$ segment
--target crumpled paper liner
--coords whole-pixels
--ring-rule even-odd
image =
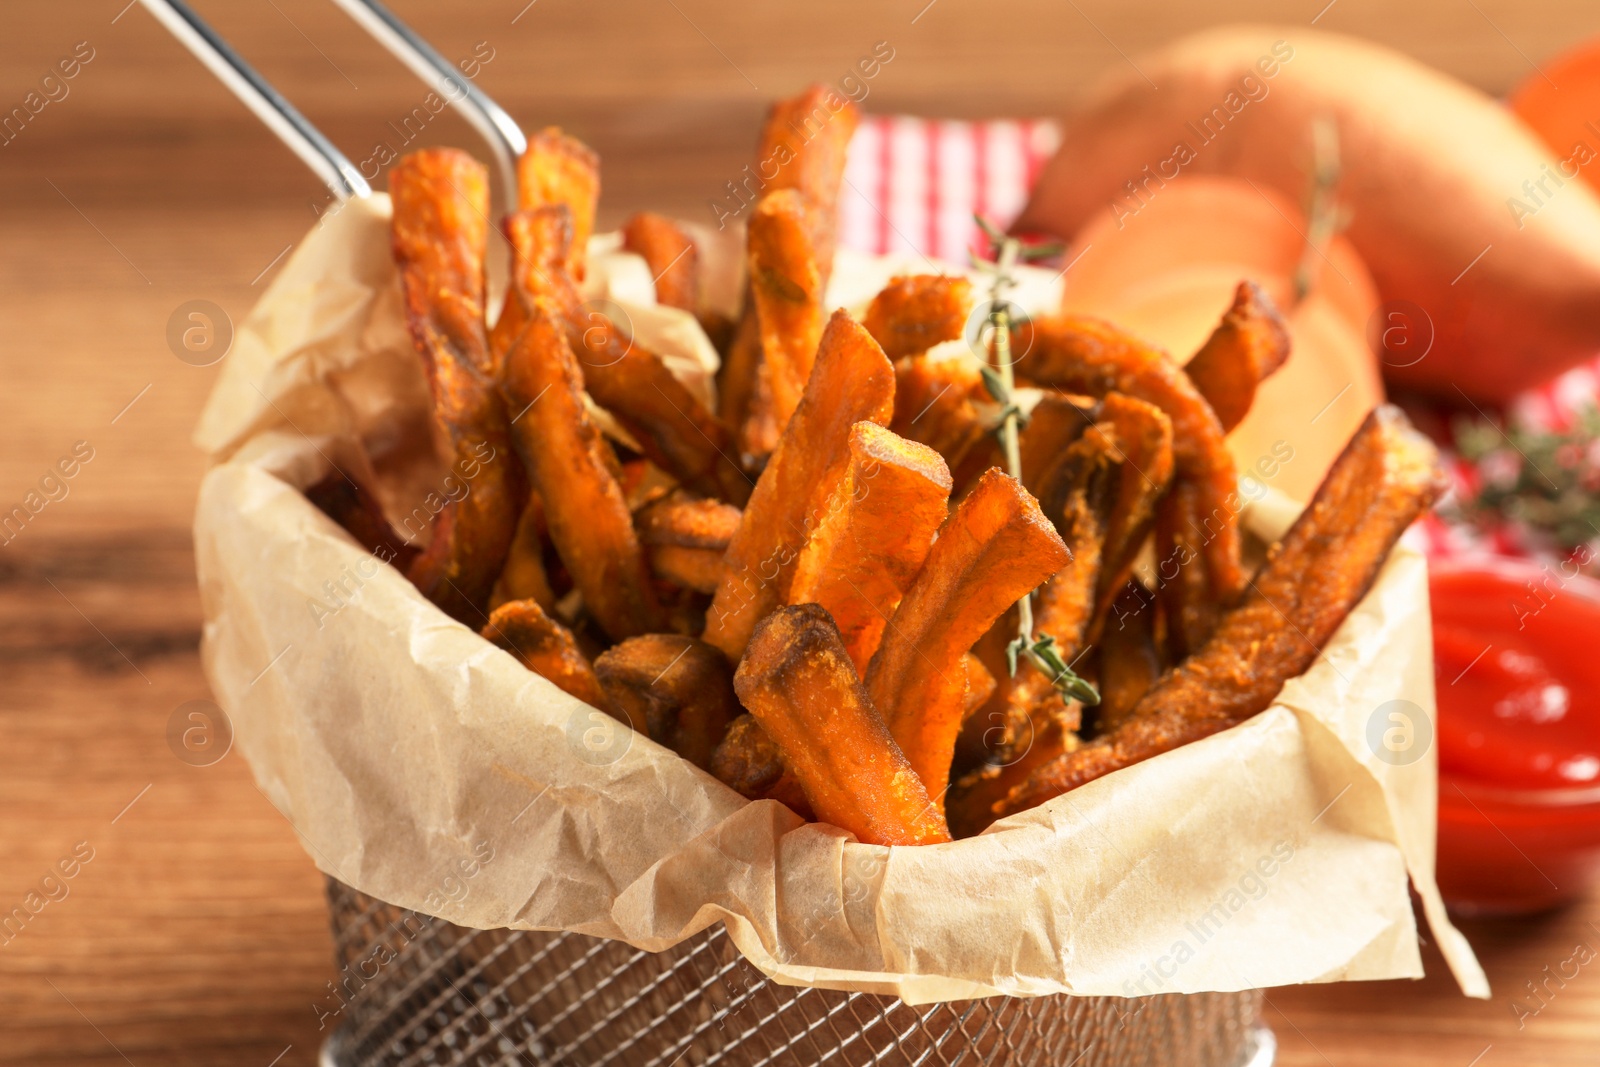
[[[1402,767],[1376,758],[1365,737],[1374,708],[1400,698],[1433,712],[1425,561],[1405,544],[1305,677],[1289,682],[1276,706],[1241,726],[1094,782],[969,840],[926,848],[864,846],[835,828],[805,824],[776,802],[748,803],[710,776],[559,690],[433,607],[398,573],[370,556],[300,495],[332,462],[376,474],[392,499],[399,484],[425,484],[427,471],[402,471],[404,428],[425,425],[426,387],[401,321],[384,198],[376,195],[318,223],[243,326],[195,436],[214,462],[202,485],[195,527],[207,673],[261,789],[293,824],[319,869],[372,896],[467,926],[574,930],[658,951],[720,920],[750,962],[779,982],[896,995],[915,1003],[1006,994],[1144,995],[1421,974],[1408,879],[1463,990],[1484,997],[1488,986],[1467,944],[1447,921],[1433,878],[1435,767],[1433,753]],[[859,308],[889,265],[842,257],[831,296]],[[1257,534],[1276,536],[1294,510],[1269,500],[1246,516]],[[642,342],[670,344],[647,326]]]

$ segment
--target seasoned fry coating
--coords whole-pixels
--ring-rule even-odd
[[[1101,632],[1098,673],[1101,702],[1094,710],[1096,734],[1110,733],[1122,725],[1161,674],[1161,661],[1155,638],[1155,604],[1153,596],[1136,582],[1129,582],[1115,600]]]
[[[756,455],[770,452],[798,404],[809,376],[824,325],[822,275],[813,241],[813,225],[807,200],[795,189],[780,189],[765,194],[756,206],[749,223],[748,246],[750,289],[759,322],[762,357],[757,380],[757,395],[771,400],[770,420],[758,418],[759,428],[746,427],[741,446]]]
[[[969,652],[962,656],[962,665],[966,675],[965,695],[963,701],[963,719],[968,718],[986,704],[997,688],[997,681],[980,658]]]
[[[547,611],[554,611],[556,600],[544,564],[543,555],[546,527],[543,503],[536,492],[531,494],[520,519],[505,564],[495,585],[490,601],[491,609],[514,600],[533,599]]]
[[[1171,658],[1177,660],[1195,652],[1206,643],[1226,605],[1218,602],[1212,594],[1208,560],[1204,553],[1208,531],[1205,522],[1203,493],[1194,483],[1179,481],[1158,504],[1155,534],[1158,594],[1166,620],[1167,647]]]
[[[1153,525],[1157,503],[1169,489],[1174,473],[1172,421],[1155,405],[1115,392],[1107,394],[1100,406],[1098,417],[1114,429],[1117,458],[1121,464],[1116,496],[1106,522],[1104,561],[1101,571],[1096,611],[1102,616],[1131,571],[1134,562]],[[1088,639],[1093,642],[1096,632],[1091,629]]]
[[[1270,706],[1287,680],[1304,672],[1342,621],[1368,591],[1400,534],[1442,493],[1444,482],[1433,445],[1411,427],[1398,409],[1385,405],[1373,411],[1329,472],[1312,501],[1282,541],[1274,547],[1242,604],[1225,614],[1206,646],[1163,676],[1138,703],[1128,719],[1110,733],[1040,768],[997,814],[1023,810],[1108,773],[1238,724]]]
[[[940,805],[933,801],[868,698],[826,611],[813,604],[780,607],[758,624],[733,680],[740,700],[777,745],[785,768],[799,780],[818,819],[850,832],[865,843],[889,845],[931,844],[949,840]],[[960,674],[959,665],[952,661],[950,668]]]
[[[805,394],[750,498],[727,553],[726,572],[708,612],[704,639],[722,650],[732,662],[740,658],[756,622],[787,599],[797,556],[813,529],[819,510],[845,473],[850,456],[848,444],[851,428],[860,421],[887,424],[893,409],[894,375],[892,366],[866,331],[843,311],[836,312],[826,328]]]
[[[1186,373],[1215,412],[1225,432],[1237,426],[1250,410],[1258,385],[1286,362],[1292,345],[1286,325],[1269,296],[1253,281],[1240,281],[1233,302],[1216,329],[1185,367]]]
[[[718,374],[718,414],[722,422],[729,427],[744,427],[755,393],[761,360],[761,345],[759,324],[753,302],[747,294],[745,310],[737,325]]]
[[[613,640],[663,629],[663,614],[653,591],[625,498],[617,481],[614,456],[582,404],[582,374],[560,326],[543,310],[536,307],[522,336],[508,354],[503,385],[508,405],[520,413],[514,427],[520,454],[545,505],[550,537],[583,597],[586,608]]]
[[[857,672],[863,674],[881,639],[884,628],[920,568],[945,517],[952,480],[943,459],[927,446],[905,440],[873,422],[860,422],[849,431],[849,467],[823,509],[815,529],[796,562],[788,602],[819,604],[831,614]]]
[[[402,282],[408,325],[429,377],[434,416],[449,467],[436,495],[439,499],[430,544],[409,566],[408,575],[419,590],[450,616],[478,626],[513,537],[526,490],[521,470],[511,457],[506,414],[490,378],[490,353],[484,319],[484,261],[487,232],[488,191],[484,168],[462,152],[440,149],[415,152],[398,162],[390,174],[393,251]]]
[[[653,571],[657,576],[686,588],[705,593],[714,593],[723,575],[725,551],[740,523],[741,509],[719,501],[694,498],[680,492],[675,492],[646,505],[635,514],[635,524]]]
[[[571,236],[565,208],[559,206],[508,215],[506,229],[514,250],[517,288],[561,321],[580,364],[583,384],[596,403],[611,412],[643,448],[648,458],[696,493],[740,502],[748,495],[750,482],[729,456],[726,430],[655,354],[622,335],[601,311],[585,308],[564,263]]]
[[[804,195],[816,210],[812,221],[816,228],[813,240],[824,283],[831,272],[836,230],[836,206],[850,141],[859,121],[859,109],[829,85],[817,83],[796,96],[775,103],[768,115],[759,143],[757,168],[768,190],[794,189]]]
[[[1101,404],[1093,399],[1052,392],[1042,396],[1030,413],[1018,440],[1021,476],[1024,486],[1037,496],[1044,476],[1059,462],[1064,452],[1074,444],[1097,419]]]
[[[692,238],[667,216],[643,211],[631,217],[622,228],[625,249],[643,257],[653,278],[657,303],[694,313],[698,309],[699,263],[698,251]]]
[[[785,772],[777,745],[752,715],[746,713],[735,718],[716,750],[712,761],[711,770],[715,777],[748,799],[765,799]]]
[[[558,127],[548,127],[528,137],[528,148],[518,162],[519,207],[525,211],[553,205],[565,205],[571,213],[572,239],[564,253],[568,270],[579,282],[584,278],[588,240],[592,234],[600,191],[599,160],[595,153],[580,141],[565,134]]]
[[[899,436],[928,445],[941,454],[952,473],[963,467],[967,458],[985,449],[992,438],[972,401],[975,396],[984,395],[978,369],[971,361],[913,356],[895,362],[896,380],[895,409],[890,428]]]
[[[1176,478],[1196,484],[1208,538],[1202,549],[1213,600],[1229,604],[1244,584],[1237,517],[1239,507],[1235,466],[1226,447],[1220,422],[1186,375],[1163,353],[1101,321],[1079,315],[1033,319],[1033,347],[1017,366],[1018,376],[1036,384],[1103,397],[1113,391],[1153,404],[1167,415],[1172,425]]]
[[[1022,732],[1007,755],[1007,762],[986,765],[971,772],[953,785],[947,798],[947,816],[953,838],[961,839],[976,835],[993,822],[1014,794],[1024,788],[1033,773],[1079,747],[1081,743],[1068,725],[1052,716],[1032,716],[1024,722]]]
[[[905,755],[941,807],[962,716],[966,678],[960,659],[1008,607],[1066,565],[1070,557],[1062,539],[1018,481],[991,468],[951,513],[918,575],[901,602],[870,665],[866,685]]]
[[[692,638],[674,634],[650,634],[627,639],[598,656],[593,669],[606,694],[631,722],[644,722],[647,735],[703,769],[710,769],[715,750],[740,709],[732,685],[732,671],[720,651]]]
[[[495,609],[481,632],[484,638],[510,653],[531,671],[542,676],[567,693],[641,730],[643,726],[642,720],[633,723],[628,716],[619,713],[602,689],[593,668],[580,650],[571,632],[547,614],[534,600],[511,601]]]
[[[939,343],[960,339],[973,304],[971,281],[965,277],[941,275],[898,276],[873,298],[862,323],[891,360],[922,354]]]

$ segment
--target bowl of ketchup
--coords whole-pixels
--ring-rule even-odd
[[[1491,558],[1430,564],[1430,588],[1434,634],[1439,749],[1438,880],[1444,899],[1460,912],[1490,914],[1526,913],[1555,906],[1586,891],[1600,875],[1600,583],[1579,573],[1578,565]]]

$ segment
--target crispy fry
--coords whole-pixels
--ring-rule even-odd
[[[823,283],[831,273],[836,229],[836,206],[849,144],[859,121],[859,110],[848,100],[842,101],[833,86],[816,84],[794,97],[777,102],[769,112],[758,150],[758,166],[769,189],[794,189],[804,195],[816,209],[812,220],[816,228],[813,239]],[[771,179],[764,178],[769,169],[777,171]]]
[[[1021,475],[1024,486],[1037,496],[1043,478],[1060,461],[1062,456],[1097,419],[1101,405],[1099,401],[1050,391],[1042,397],[1029,414],[1026,425],[1019,434],[1019,452]]]
[[[1073,664],[1082,651],[1093,614],[1107,519],[1115,489],[1118,455],[1114,429],[1106,422],[1091,426],[1059,456],[1053,467],[1040,478],[1039,499],[1044,514],[1053,520],[1071,557],[1039,590],[1034,603],[1035,633],[1051,635],[1061,659]],[[1030,743],[1052,721],[1074,730],[1079,722],[1079,709],[1054,688],[1053,679],[1031,662],[1023,661],[1005,687],[1004,715],[997,756],[1004,762],[1014,762],[1018,744]]]
[[[770,799],[783,803],[807,821],[815,817],[799,781],[785,770],[777,745],[751,714],[745,713],[734,720],[712,758],[711,770],[714,776],[750,800]]]
[[[611,412],[642,446],[647,457],[697,494],[720,496],[738,503],[748,496],[750,482],[727,454],[727,431],[656,355],[621,334],[600,310],[585,309],[564,264],[571,235],[565,208],[558,206],[508,215],[505,227],[514,249],[517,290],[563,322],[570,344],[580,361],[583,384],[596,403]]]
[[[583,407],[579,366],[559,325],[542,309],[536,307],[522,336],[508,354],[503,385],[509,406],[523,413],[514,424],[519,451],[546,506],[550,537],[583,597],[586,608],[613,639],[661,630],[664,619],[651,585],[623,492],[617,482],[614,456]]]
[[[1102,734],[1112,732],[1122,725],[1161,674],[1161,661],[1155,638],[1155,602],[1153,596],[1136,582],[1129,581],[1116,598],[1101,633],[1098,676],[1101,702],[1094,710],[1095,733]]]
[[[1158,594],[1166,621],[1166,642],[1170,658],[1176,661],[1200,649],[1212,633],[1226,605],[1218,602],[1211,594],[1211,579],[1204,550],[1208,531],[1205,524],[1201,489],[1192,483],[1179,481],[1157,505],[1156,533]]]
[[[963,700],[963,719],[968,718],[986,704],[997,688],[997,681],[979,657],[969,652],[962,656],[962,666],[966,676],[965,693]]]
[[[534,600],[547,611],[554,611],[556,600],[544,565],[543,552],[546,524],[542,499],[533,491],[519,520],[505,564],[494,587],[490,601],[491,610],[511,601],[526,599]]]
[[[630,638],[612,647],[595,659],[594,672],[607,696],[633,722],[644,722],[647,735],[701,768],[710,770],[713,754],[740,709],[732,687],[732,670],[718,650],[692,638],[674,634],[650,634]]]
[[[755,392],[761,358],[760,331],[753,300],[746,294],[746,310],[737,325],[718,374],[718,414],[723,423],[730,427],[742,427],[746,421]]]
[[[1304,672],[1343,620],[1367,592],[1400,535],[1442,493],[1444,482],[1433,445],[1411,427],[1398,409],[1384,405],[1372,412],[1329,472],[1312,501],[1268,559],[1243,602],[1225,615],[1205,647],[1163,676],[1138,703],[1129,718],[1109,734],[1040,768],[997,814],[1023,810],[1108,773],[1240,723],[1270,706],[1287,680]]]
[[[797,406],[810,374],[824,322],[822,276],[813,239],[814,225],[807,199],[795,189],[778,189],[765,194],[754,209],[749,226],[748,248],[750,291],[757,312],[762,352],[757,381],[758,405],[742,432],[741,447],[755,455],[769,454]]]
[[[1254,281],[1240,281],[1232,304],[1208,339],[1185,367],[1186,373],[1217,415],[1224,431],[1232,430],[1249,413],[1258,384],[1282,366],[1290,354],[1291,340],[1283,319],[1268,295]]]
[[[704,639],[723,650],[730,660],[739,660],[757,621],[787,599],[795,561],[813,527],[815,515],[844,474],[849,460],[849,431],[859,421],[887,424],[893,408],[894,370],[870,336],[842,310],[834,315],[826,328],[805,394],[752,494],[728,550],[725,574],[708,613]]]
[[[508,602],[495,609],[481,632],[484,638],[510,653],[531,671],[542,676],[567,693],[641,730],[643,721],[633,722],[628,715],[621,714],[603,691],[594,669],[580,650],[572,633],[564,626],[552,618],[533,599]]]
[[[1032,348],[1020,361],[1016,373],[1032,383],[1103,397],[1113,391],[1153,404],[1167,415],[1172,424],[1175,476],[1195,484],[1209,536],[1202,550],[1213,600],[1230,603],[1244,584],[1237,519],[1237,482],[1234,464],[1226,447],[1220,422],[1188,377],[1163,353],[1101,321],[1078,315],[1034,319]]]
[[[728,545],[737,529],[741,518],[740,509],[719,501],[694,498],[680,492],[675,492],[645,506],[635,514],[635,524],[653,571],[657,576],[686,588],[705,593],[714,593],[725,570],[724,559]]]
[[[1121,464],[1116,497],[1106,521],[1105,547],[1097,597],[1097,613],[1102,616],[1131,571],[1133,563],[1152,528],[1157,503],[1170,487],[1174,470],[1172,421],[1157,406],[1114,391],[1103,398],[1098,417],[1114,427],[1118,458]],[[1098,632],[1092,626],[1087,639],[1093,642]]]
[[[871,422],[859,422],[849,431],[849,467],[823,508],[816,527],[796,561],[788,602],[821,604],[832,616],[853,664],[861,675],[879,645],[884,627],[921,566],[946,515],[951,482],[944,460],[928,446],[908,441]]]
[[[777,744],[785,767],[798,779],[819,819],[852,833],[864,843],[891,845],[930,844],[949,840],[940,805],[934,802],[866,695],[827,612],[814,604],[780,607],[758,624],[733,681],[740,700]]]
[[[1063,722],[1049,716],[1035,716],[1024,721],[1025,731],[1013,746],[1009,762],[985,765],[966,775],[952,787],[947,799],[947,816],[953,837],[960,839],[976,835],[993,822],[1011,797],[1026,785],[1032,773],[1081,746],[1078,736]]]
[[[518,163],[519,207],[525,211],[552,205],[565,205],[571,213],[572,238],[564,253],[567,267],[573,278],[581,281],[585,274],[587,246],[593,230],[600,190],[598,155],[580,141],[565,134],[558,127],[548,127],[528,137],[528,146]]]
[[[505,411],[489,377],[490,354],[484,320],[484,261],[487,232],[488,185],[483,168],[463,152],[438,149],[415,152],[397,163],[389,178],[393,202],[392,245],[403,288],[408,324],[428,375],[436,420],[450,469],[437,494],[442,498],[428,547],[412,561],[407,573],[419,590],[452,617],[477,625],[511,543],[526,490],[521,470],[511,458]]]
[[[657,303],[694,313],[698,309],[699,273],[698,251],[692,238],[667,216],[642,211],[631,217],[622,228],[625,249],[643,257],[653,278]]]
[[[922,354],[937,344],[961,338],[973,303],[971,282],[965,277],[942,275],[897,276],[874,297],[863,320],[865,327],[892,360]]]
[[[1005,609],[1066,565],[1070,556],[1061,538],[1020,483],[995,469],[982,475],[966,498],[951,512],[915,581],[906,593],[867,672],[867,686],[897,741],[940,808],[960,727],[966,676],[959,660]]]
[[[897,435],[925,444],[939,452],[952,472],[962,469],[968,457],[982,452],[991,436],[982,422],[972,401],[983,389],[977,367],[969,360],[941,359],[913,356],[896,361],[895,411],[890,427]]]

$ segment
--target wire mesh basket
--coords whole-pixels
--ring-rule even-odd
[[[322,1052],[327,1067],[544,1067],[550,1065],[657,1067],[720,1065],[1051,1065],[1082,1067],[1266,1067],[1273,1059],[1272,1034],[1259,1025],[1260,991],[1124,998],[1096,997],[996,998],[910,1007],[898,998],[777,985],[744,960],[720,923],[660,954],[581,934],[469,929],[383,903],[330,878],[328,892],[339,977],[318,1012],[325,1026],[338,1025]]]

